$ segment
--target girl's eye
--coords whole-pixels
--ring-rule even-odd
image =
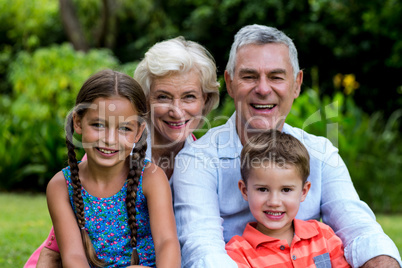
[[[131,128],[125,127],[120,127],[119,130],[124,132],[128,132],[131,131]]]
[[[286,192],[290,192],[293,191],[289,188],[285,188],[284,187],[283,192],[288,193]]]
[[[100,123],[93,123],[92,126],[94,126],[96,128],[104,128],[105,127],[104,124]]]

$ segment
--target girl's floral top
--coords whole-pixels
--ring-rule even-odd
[[[108,267],[125,267],[130,265],[131,256],[133,248],[130,245],[130,229],[128,225],[128,219],[126,205],[125,201],[127,188],[127,180],[121,190],[113,196],[105,198],[100,198],[90,195],[83,187],[81,191],[84,203],[85,215],[85,228],[88,232],[98,257],[104,260],[108,263]],[[143,193],[142,184],[142,180],[143,168],[139,182],[137,193],[136,206],[137,236],[137,249],[140,260],[140,265],[152,267],[155,267],[155,254],[154,245],[151,233],[147,205],[147,201]],[[72,197],[73,195],[73,188],[71,184],[71,176],[70,167],[67,167],[62,170],[66,180],[70,199],[74,212],[76,212]],[[149,161],[145,160],[145,166]]]

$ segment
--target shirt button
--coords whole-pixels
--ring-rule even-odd
[[[294,254],[292,257],[293,260],[296,260],[297,258]]]
[[[51,239],[52,242],[55,238],[52,234]]]
[[[50,240],[48,243],[48,246],[51,246],[52,244],[52,242]]]
[[[280,246],[280,250],[284,250],[286,248],[284,247],[286,246],[282,245]]]

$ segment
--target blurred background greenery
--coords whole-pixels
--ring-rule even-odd
[[[234,110],[233,103],[226,93],[222,77],[234,34],[244,25],[256,23],[277,27],[293,39],[298,49],[300,65],[305,73],[301,97],[296,100],[287,122],[314,134],[328,137],[338,148],[348,167],[359,195],[375,212],[388,213],[402,212],[401,154],[402,150],[401,130],[402,106],[402,3],[398,0],[178,0],[88,0],[84,1],[74,0],[0,0],[0,191],[43,192],[49,179],[67,163],[63,126],[66,114],[73,106],[77,91],[88,76],[101,69],[112,68],[132,75],[136,65],[148,48],[156,42],[181,35],[207,47],[216,60],[222,87],[220,107],[210,114],[206,126],[196,134],[202,135],[206,129],[223,123]]]

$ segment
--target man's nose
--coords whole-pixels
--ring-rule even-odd
[[[272,91],[272,89],[267,77],[262,76],[262,77],[259,78],[258,83],[255,89],[255,92],[260,95],[264,96],[270,94]]]

